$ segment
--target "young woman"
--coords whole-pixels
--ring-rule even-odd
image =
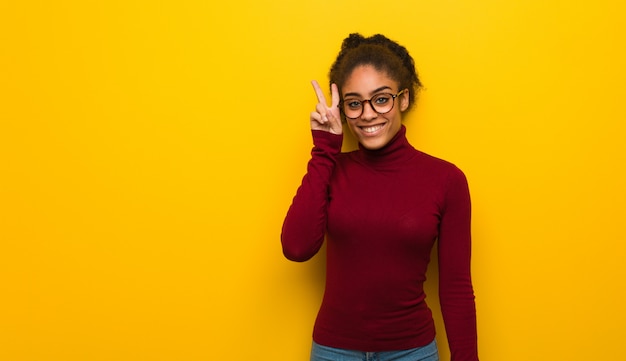
[[[332,99],[329,107],[318,83],[312,82],[319,102],[310,117],[314,145],[306,173],[284,221],[282,232],[283,254],[292,261],[306,261],[316,254],[326,239],[327,243],[327,271],[325,295],[314,326],[311,360],[438,361],[433,317],[425,301],[423,285],[432,247],[438,245],[440,302],[453,361],[478,361],[474,295],[470,273],[471,236],[470,231],[470,200],[467,182],[463,172],[452,164],[418,151],[409,144],[401,118],[415,103],[415,96],[421,86],[412,58],[404,47],[382,35],[365,38],[358,34],[352,34],[343,41],[342,48],[329,73]],[[342,154],[342,119],[359,142],[359,150]]]

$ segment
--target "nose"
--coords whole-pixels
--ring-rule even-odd
[[[361,116],[362,119],[368,121],[377,118],[378,114],[374,109],[371,104],[370,100],[365,100],[363,103],[363,110]]]

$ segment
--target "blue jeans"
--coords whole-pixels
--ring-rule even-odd
[[[348,350],[329,347],[320,345],[313,342],[310,361],[439,361],[438,351],[436,342],[434,339],[431,343],[425,346],[407,350],[376,352],[367,352]]]

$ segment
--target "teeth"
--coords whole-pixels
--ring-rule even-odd
[[[371,126],[367,127],[363,127],[361,128],[364,132],[368,133],[372,133],[375,132],[383,127],[383,125],[381,124],[379,125]]]

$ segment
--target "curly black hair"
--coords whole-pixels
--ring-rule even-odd
[[[357,33],[353,33],[344,39],[339,53],[329,72],[330,83],[336,83],[340,92],[345,82],[355,68],[361,65],[371,65],[376,69],[384,72],[392,79],[399,83],[399,89],[409,89],[409,108],[415,103],[415,96],[422,86],[416,71],[414,61],[405,47],[381,34],[365,37]]]

